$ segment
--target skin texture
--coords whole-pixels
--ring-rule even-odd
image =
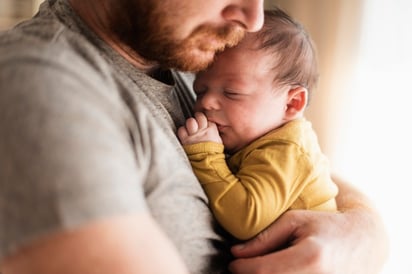
[[[261,28],[263,21],[263,0],[166,0],[162,1],[152,0],[124,0],[120,6],[119,1],[107,0],[70,0],[71,4],[92,30],[136,67],[149,72],[159,66],[195,71],[205,68],[213,60],[214,52],[236,42],[237,37],[232,41],[225,41],[228,35],[238,37],[233,32],[255,31]],[[341,188],[339,197],[342,214],[330,214],[295,211],[286,214],[267,231],[248,247],[241,251],[234,249],[233,253],[238,257],[246,257],[265,254],[277,247],[284,235],[295,235],[296,239],[293,244],[297,252],[274,253],[268,256],[236,261],[230,266],[234,273],[350,273],[369,274],[381,267],[386,254],[385,234],[378,214],[362,194],[340,183]],[[177,252],[148,213],[136,214],[137,215],[113,217],[93,222],[86,226],[77,228],[69,232],[55,232],[22,247],[1,262],[1,274],[60,273],[117,274],[140,273],[187,273]],[[151,53],[140,41],[159,41],[167,34],[170,39]],[[149,21],[134,22],[135,18],[149,14]],[[141,28],[157,31],[155,37],[150,37]],[[157,25],[163,19],[166,27],[163,34]],[[171,53],[155,59],[159,50]],[[213,40],[213,47],[204,47],[204,41]],[[313,251],[310,256],[303,252],[308,246]],[[210,39],[209,34],[217,30],[219,34]],[[123,33],[117,33],[115,29],[120,29]],[[357,258],[350,253],[356,251]],[[133,39],[129,36],[142,35]],[[153,9],[153,14],[145,12]]]

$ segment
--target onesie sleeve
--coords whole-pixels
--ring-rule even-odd
[[[264,229],[290,207],[306,185],[296,178],[299,173],[308,174],[308,164],[305,157],[303,157],[298,147],[290,143],[273,140],[258,142],[232,156],[226,163],[223,151],[223,145],[207,142],[185,146],[185,150],[191,162],[193,169],[209,199],[209,204],[216,218],[223,227],[235,237],[241,240],[246,240],[255,236]]]

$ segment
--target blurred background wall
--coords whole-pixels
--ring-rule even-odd
[[[373,201],[381,212],[389,232],[391,248],[390,258],[381,274],[412,274],[412,261],[407,251],[412,245],[412,226],[409,221],[410,193],[405,189],[412,184],[412,177],[410,173],[412,161],[412,106],[409,99],[412,89],[410,82],[412,75],[412,2],[408,0],[266,0],[266,7],[276,4],[283,8],[302,23],[312,36],[317,46],[320,68],[320,80],[318,88],[314,92],[313,99],[308,109],[307,115],[317,131],[322,148],[331,161],[334,171],[362,189]]]
[[[412,34],[412,2],[408,0],[265,0],[266,9],[275,3],[283,8],[302,23],[312,36],[317,46],[320,68],[320,80],[306,115],[312,122],[318,134],[322,148],[331,161],[334,171],[350,181],[368,194],[382,213],[390,235],[391,245],[391,256],[382,274],[412,274],[412,264],[407,251],[412,245],[412,226],[409,219],[411,206],[409,202],[410,193],[406,190],[412,183],[412,177],[410,173],[412,161],[412,107],[409,100],[412,89],[409,81],[412,76]],[[34,14],[42,0],[0,0],[0,30],[4,30]]]
[[[0,30],[4,30],[29,17],[36,11],[39,5],[43,0],[0,0]]]
[[[319,84],[316,90],[313,91],[313,99],[307,111],[307,116],[313,123],[321,139],[323,151],[331,157],[335,155],[336,144],[339,142],[339,133],[344,122],[341,117],[344,112],[340,108],[344,107],[343,103],[335,104],[336,100],[350,100],[351,94],[347,86],[352,74],[353,64],[356,60],[356,56],[359,50],[360,32],[360,27],[364,4],[364,0],[274,0],[270,1],[266,1],[266,8],[270,8],[271,5],[276,4],[285,10],[303,24],[314,40],[317,48],[318,54],[320,74]]]

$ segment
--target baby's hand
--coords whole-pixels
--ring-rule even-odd
[[[204,113],[196,112],[194,117],[187,119],[185,126],[179,127],[177,134],[182,144],[186,145],[188,144],[192,144],[209,141],[218,143],[222,143],[216,124],[207,120],[207,118]]]

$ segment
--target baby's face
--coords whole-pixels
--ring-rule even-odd
[[[250,50],[251,37],[247,36],[238,46],[227,50],[220,54],[210,68],[197,74],[194,84],[194,89],[197,95],[197,100],[195,106],[195,111],[200,111],[205,113],[209,121],[216,123],[226,149],[230,152],[234,152],[242,148],[261,136],[284,123],[284,115],[287,102],[287,90],[276,90],[273,83],[274,75],[270,61],[273,57],[265,51]]]

